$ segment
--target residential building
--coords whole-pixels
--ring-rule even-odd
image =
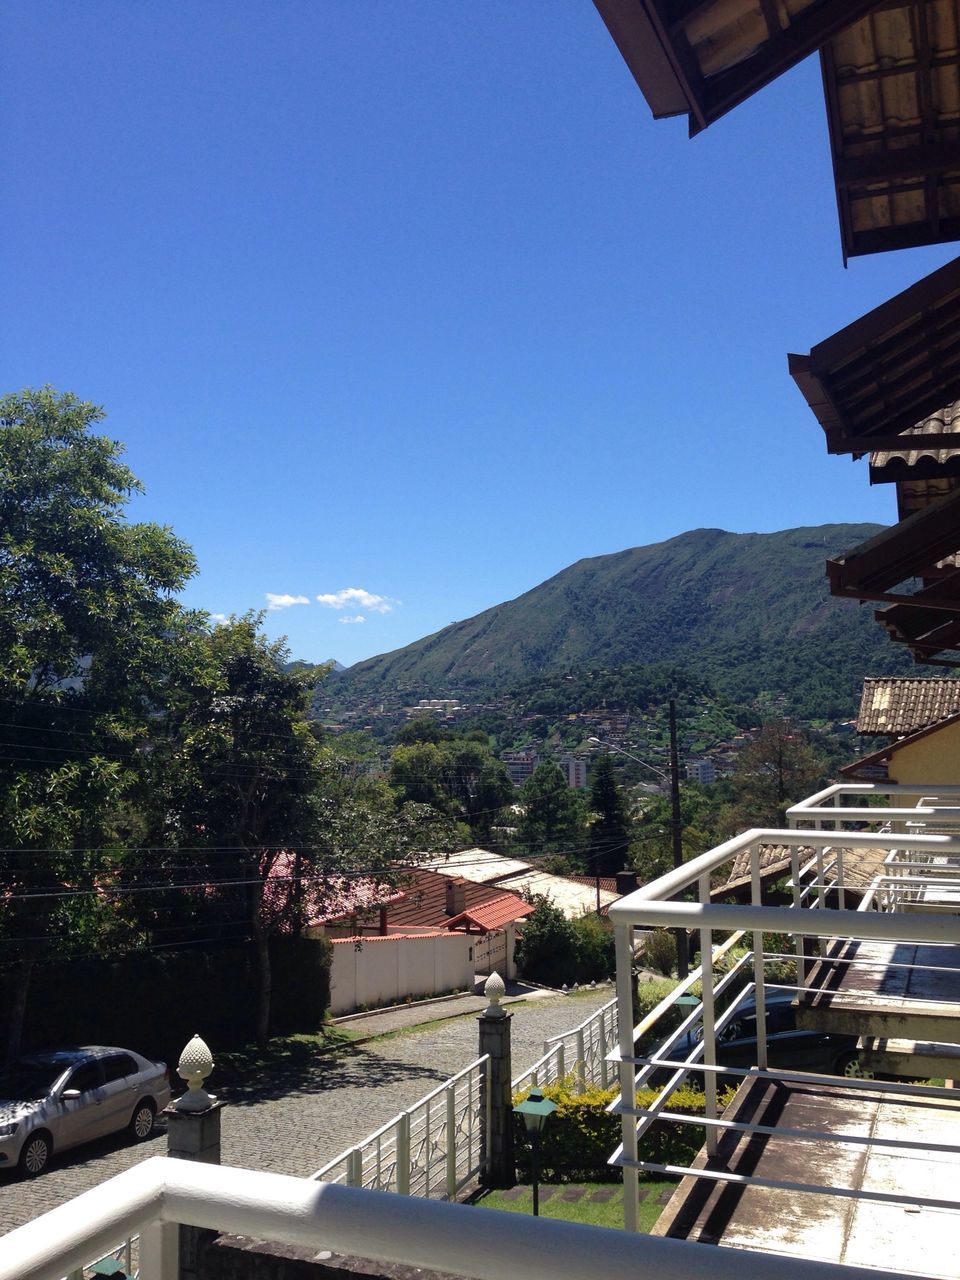
[[[701,785],[708,785],[716,780],[717,775],[714,761],[706,757],[701,759],[689,760],[685,763],[685,771],[687,779],[694,781]]]
[[[565,774],[567,785],[573,789],[586,789],[588,785],[588,762],[584,757],[569,755],[564,755],[557,760],[557,764]]]
[[[507,750],[502,752],[500,758],[506,769],[511,782],[519,788],[530,778],[540,762],[539,754],[532,748],[524,748],[517,750]]]

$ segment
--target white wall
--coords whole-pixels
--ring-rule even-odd
[[[362,949],[358,950],[353,939],[334,940],[332,944],[331,995],[330,1011],[335,1016],[356,1010],[360,1005],[377,1006],[403,1002],[408,997],[421,997],[444,993],[459,988],[472,990],[474,978],[473,950],[478,938],[454,932],[449,934],[419,937],[363,936]]]

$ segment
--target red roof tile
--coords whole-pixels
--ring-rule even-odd
[[[525,902],[515,894],[506,893],[488,902],[471,908],[448,920],[447,929],[453,929],[462,923],[473,924],[486,931],[501,929],[504,925],[532,914],[535,909],[534,904]]]
[[[504,888],[497,886],[479,884],[433,871],[421,869],[412,869],[403,873],[399,886],[404,890],[403,900],[390,906],[388,914],[389,927],[445,928],[452,916],[488,903],[504,896]],[[449,903],[457,909],[448,912],[448,885],[451,898]]]

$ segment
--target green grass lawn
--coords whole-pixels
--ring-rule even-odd
[[[540,1216],[615,1229],[623,1228],[623,1187],[610,1184],[585,1183],[575,1185],[585,1193],[578,1199],[564,1197],[564,1193],[572,1193],[575,1187],[564,1185],[542,1184],[540,1191]],[[649,1180],[640,1183],[639,1227],[642,1232],[649,1231],[659,1216],[668,1193],[672,1193],[675,1182]],[[486,1192],[474,1202],[477,1206],[527,1214],[532,1214],[532,1190],[525,1185],[508,1192],[500,1191]],[[609,1199],[594,1199],[594,1194],[613,1191]]]

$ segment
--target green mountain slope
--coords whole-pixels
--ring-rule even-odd
[[[864,670],[879,674],[911,669],[910,657],[891,644],[873,618],[873,609],[830,597],[825,577],[825,558],[846,551],[878,531],[881,526],[862,524],[802,528],[770,534],[734,534],[715,529],[693,530],[661,543],[582,560],[524,594],[397,651],[358,663],[336,678],[335,699],[340,706],[375,698],[410,700],[430,696],[495,696],[525,678],[584,666],[613,667],[626,662],[670,662],[705,675],[721,691],[744,702],[764,690],[783,694],[788,711],[812,715],[851,714]]]

